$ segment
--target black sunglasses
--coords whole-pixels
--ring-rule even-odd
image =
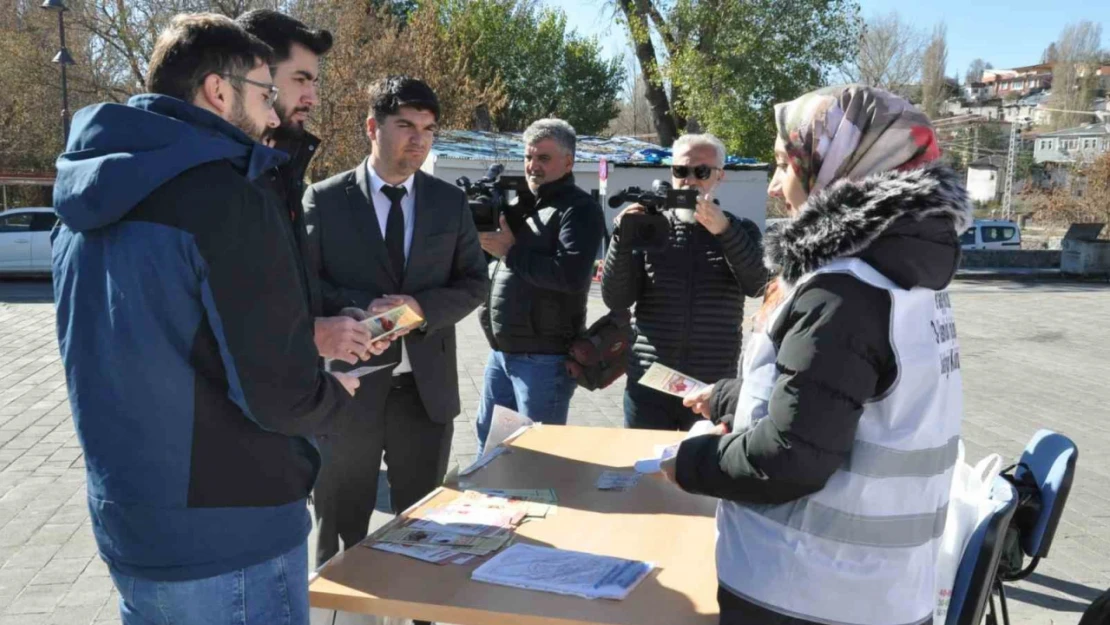
[[[684,179],[690,176],[691,169],[695,178],[699,180],[705,180],[709,179],[713,172],[720,168],[702,164],[692,168],[688,166],[671,166],[672,174],[675,178]]]

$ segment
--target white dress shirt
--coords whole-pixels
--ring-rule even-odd
[[[371,197],[381,231],[383,241],[385,241],[388,218],[392,205],[391,201],[381,190],[387,183],[380,178],[372,166],[367,162],[368,175],[371,191]],[[401,201],[401,205],[404,218],[404,249],[406,264],[410,254],[414,230],[415,205],[414,182],[414,175],[410,175],[401,185],[407,190]],[[412,368],[408,356],[404,338],[401,338],[401,361],[392,371],[393,375],[412,372]]]

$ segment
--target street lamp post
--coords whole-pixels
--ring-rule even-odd
[[[57,13],[58,17],[60,49],[52,61],[60,66],[61,71],[63,146],[68,145],[68,139],[70,124],[70,117],[68,101],[67,66],[75,63],[66,46],[64,22],[64,13],[68,10],[62,0],[45,0],[40,7],[45,10]]]

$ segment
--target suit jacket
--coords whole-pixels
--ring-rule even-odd
[[[356,168],[310,186],[303,199],[308,236],[307,247],[310,269],[319,275],[324,315],[334,315],[347,306],[365,308],[375,299],[387,294],[408,294],[417,300],[424,312],[427,326],[404,337],[418,391],[431,420],[445,424],[460,413],[456,359],[456,324],[473,311],[487,297],[489,285],[485,260],[464,191],[417,170],[414,181],[415,209],[413,237],[402,282],[398,283],[391,269],[386,247],[372,202],[366,160]],[[357,406],[382,412],[389,389],[391,368],[365,376],[355,398]],[[354,367],[336,360],[329,367],[340,372]],[[379,356],[357,366],[384,364]]]

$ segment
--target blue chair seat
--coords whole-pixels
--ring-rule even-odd
[[[1020,543],[1023,553],[1032,558],[1039,559],[1047,556],[1071,489],[1079,451],[1071,439],[1058,433],[1042,429],[1035,434],[1025,449],[1014,472],[1015,481],[1035,484],[1039,492],[1039,507],[1032,507],[1028,516],[1020,511],[1015,521],[1020,532]],[[1022,577],[1032,573],[1031,568]]]

